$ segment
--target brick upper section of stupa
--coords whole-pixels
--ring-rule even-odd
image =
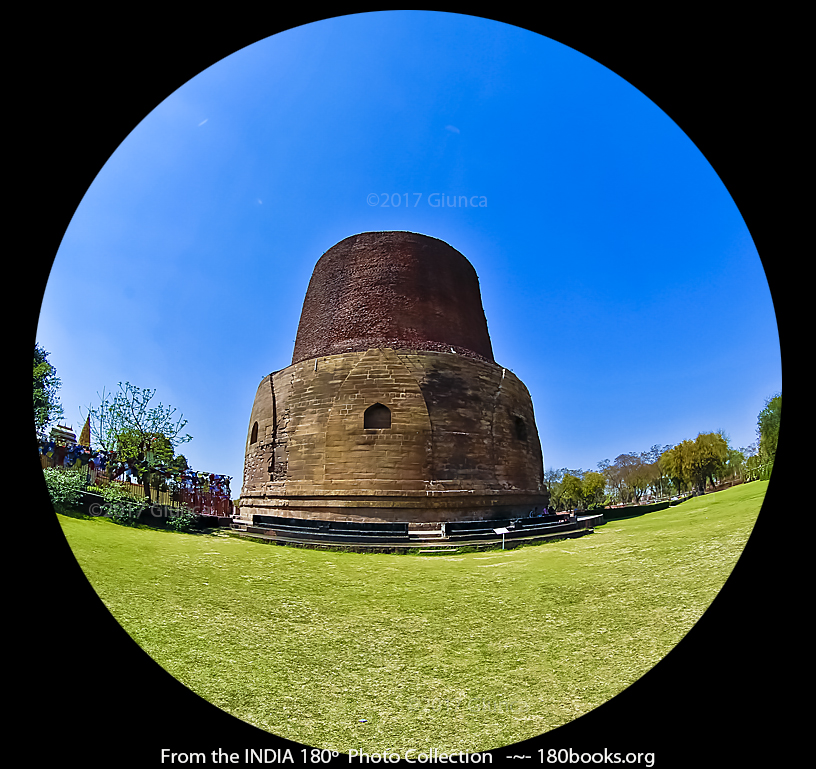
[[[319,357],[378,348],[450,352],[485,361],[494,362],[477,276],[474,268],[460,252],[441,240],[411,232],[391,231],[362,233],[348,237],[325,252],[315,266],[305,297],[292,360],[293,364]]]

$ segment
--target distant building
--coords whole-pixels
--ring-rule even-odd
[[[49,436],[50,440],[61,446],[72,446],[77,444],[76,436],[71,427],[60,425],[58,425],[51,429]]]
[[[81,431],[79,441],[79,445],[86,447],[91,447],[90,422],[90,414],[86,419],[86,421]]]

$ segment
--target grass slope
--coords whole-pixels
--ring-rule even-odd
[[[667,654],[693,626],[719,592],[745,546],[761,506],[767,482],[755,482],[696,499],[673,508],[606,524],[587,537],[510,550],[430,557],[344,553],[280,547],[228,537],[123,528],[104,519],[59,518],[69,544],[95,590],[125,630],[168,672],[214,705],[264,730],[313,746],[345,751],[436,747],[442,751],[486,751],[549,731],[594,709],[634,682]]]

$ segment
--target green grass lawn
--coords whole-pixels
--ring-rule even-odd
[[[347,752],[350,748],[403,750],[430,744],[444,752],[488,750],[547,732],[601,705],[638,679],[668,653],[696,623],[722,587],[745,546],[761,506],[768,482],[756,482],[692,500],[673,508],[606,524],[585,537],[508,550],[430,557],[332,552],[269,545],[226,536],[194,535],[119,526],[107,520],[60,517],[62,528],[82,569],[110,611],[136,642],[173,676],[214,705],[255,726],[304,744]]]

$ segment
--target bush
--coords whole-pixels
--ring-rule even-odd
[[[86,471],[54,467],[48,467],[43,470],[46,485],[53,504],[71,508],[79,506],[87,479]]]
[[[142,514],[142,505],[131,497],[127,492],[116,484],[108,484],[102,491],[103,502],[101,506],[102,512],[116,522],[123,525],[134,525]]]
[[[198,515],[194,512],[188,509],[182,509],[180,512],[168,518],[167,523],[168,527],[177,531],[189,531],[193,529],[197,523],[198,519]]]

